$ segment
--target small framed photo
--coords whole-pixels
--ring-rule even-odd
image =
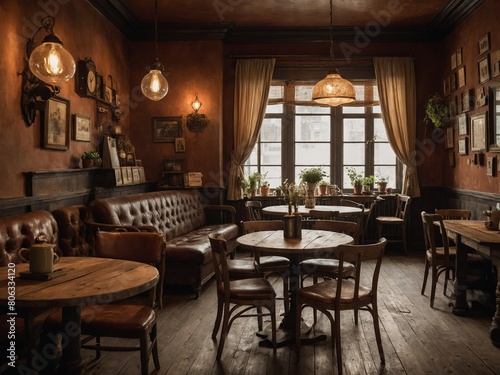
[[[457,107],[458,105],[457,100],[457,96],[453,96],[455,97],[452,97],[448,104],[449,114],[451,118],[455,118],[457,114]]]
[[[451,68],[452,70],[456,68],[457,66],[457,57],[456,53],[453,53],[451,56]]]
[[[479,55],[480,55],[488,51],[490,48],[489,33],[488,33],[478,41],[478,51]]]
[[[451,167],[455,167],[455,156],[454,151],[449,151],[448,155],[449,165]]]
[[[133,182],[140,182],[141,180],[140,174],[139,172],[139,168],[134,168],[133,166],[132,171],[132,178]]]
[[[466,138],[462,138],[458,140],[458,153],[461,155],[467,155],[468,151],[467,150],[467,143],[468,139]]]
[[[486,57],[482,59],[478,62],[479,82],[479,83],[483,83],[486,82],[490,80],[490,74],[489,59],[487,55]]]
[[[174,143],[176,138],[182,137],[182,115],[177,117],[160,117],[152,119],[152,130],[153,142],[161,142]]]
[[[471,116],[471,152],[477,152],[486,151],[486,145],[487,123],[486,125],[487,117],[487,112]]]
[[[458,66],[462,65],[463,61],[462,56],[462,48],[458,48],[457,52],[456,53],[456,62],[457,66]]]
[[[490,54],[490,61],[492,69],[492,77],[496,77],[500,75],[500,50],[496,50]]]
[[[106,85],[104,85],[104,97],[103,99],[108,103],[113,104],[113,91],[111,87]]]
[[[465,86],[466,84],[465,67],[466,66],[461,66],[458,70],[458,86],[459,88]]]
[[[487,175],[490,176],[494,176],[494,175],[496,168],[496,157],[494,156],[489,156],[488,155],[486,164],[487,170]]]
[[[90,117],[84,116],[77,114],[73,114],[73,139],[76,141],[81,141],[90,142],[90,135],[91,121]]]
[[[184,152],[185,152],[185,139],[183,138],[175,138],[175,152],[179,153]]]
[[[457,78],[456,73],[452,73],[450,76],[450,92],[452,92],[456,90],[457,88]]]
[[[43,131],[43,147],[47,149],[62,150],[66,150],[69,148],[70,136],[70,104],[69,100],[58,97],[52,97],[46,101]]]
[[[466,90],[461,93],[462,111],[463,112],[468,112],[470,109],[470,95],[469,90]]]
[[[483,86],[482,86],[476,89],[476,107],[480,107],[486,105],[486,96],[485,91]]]
[[[443,92],[444,96],[448,96],[450,93],[450,78],[448,77],[443,80]]]
[[[454,130],[453,126],[449,126],[446,130],[446,148],[448,149],[452,149],[454,145],[454,141],[453,136],[454,134]]]
[[[458,130],[458,134],[459,136],[468,134],[467,121],[467,114],[463,113],[457,116]]]

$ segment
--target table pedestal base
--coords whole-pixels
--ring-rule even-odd
[[[325,341],[327,337],[323,332],[314,330],[314,326],[310,326],[303,322],[301,324],[301,344],[305,345],[312,344],[322,341]],[[290,330],[284,329],[281,324],[276,333],[276,347],[279,348],[292,345],[295,343],[295,330]],[[263,331],[259,331],[256,335],[264,340],[259,342],[259,347],[273,348],[272,337],[272,330],[271,325],[267,325]]]

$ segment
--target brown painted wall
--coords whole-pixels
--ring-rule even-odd
[[[463,61],[466,77],[466,86],[461,88],[451,94],[448,99],[457,96],[460,104],[460,96],[463,91],[483,87],[487,93],[488,82],[500,81],[500,76],[494,78],[490,81],[480,85],[477,64],[486,54],[480,56],[478,50],[478,41],[489,32],[490,36],[490,49],[489,54],[500,49],[500,31],[497,26],[500,9],[500,2],[493,0],[489,0],[473,15],[462,24],[446,38],[442,51],[445,64],[440,73],[441,79],[451,74],[451,68],[450,57],[458,48],[462,48]],[[454,138],[455,168],[448,167],[447,154],[443,159],[443,186],[491,193],[500,193],[500,177],[496,176],[492,177],[486,175],[486,166],[472,165],[467,165],[467,159],[473,158],[472,152],[465,156],[458,155],[458,134],[457,125],[454,123]],[[483,113],[488,110],[488,105],[472,109],[467,115]],[[495,153],[486,152],[485,157],[495,155]],[[469,135],[470,133],[470,119],[469,121]],[[461,109],[461,103],[458,108]]]
[[[1,80],[0,85],[0,126],[2,133],[0,140],[0,160],[2,176],[0,187],[0,198],[25,196],[23,172],[58,169],[76,168],[82,152],[90,148],[98,147],[98,130],[92,126],[90,143],[71,140],[69,150],[65,151],[46,150],[41,148],[41,130],[39,112],[35,124],[27,128],[22,118],[20,108],[21,76],[17,73],[22,71],[25,54],[25,39],[31,37],[39,26],[42,18],[48,14],[54,16],[56,21],[54,29],[55,34],[63,41],[65,47],[76,60],[91,56],[98,70],[106,77],[110,73],[118,83],[120,92],[128,92],[128,66],[126,57],[128,48],[126,39],[85,1],[55,0],[51,2],[36,2],[28,0],[3,0],[0,6],[0,33],[5,36],[0,43],[0,53],[3,57],[0,61]],[[73,79],[61,86],[60,96],[70,100],[70,112],[90,116],[94,125],[96,105],[93,100],[79,97],[75,92],[75,81]],[[40,44],[46,33],[43,29],[37,34],[36,43]],[[124,128],[128,128],[128,119],[122,120]],[[50,7],[42,8],[39,4],[51,3]],[[127,99],[122,100],[126,106]]]

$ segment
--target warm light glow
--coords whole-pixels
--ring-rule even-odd
[[[350,103],[355,101],[355,90],[353,84],[344,79],[337,73],[332,74],[328,74],[327,77],[317,83],[314,87],[312,95],[313,101],[319,104],[332,106],[336,106]]]
[[[160,70],[153,69],[141,80],[141,89],[143,93],[148,99],[156,101],[160,100],[165,97],[168,91],[169,86],[167,81]]]
[[[29,63],[30,69],[35,76],[46,83],[59,84],[67,81],[73,77],[76,67],[74,60],[70,53],[59,43],[45,42],[33,50],[30,56]]]
[[[201,100],[200,102],[196,93],[195,96],[195,100],[191,103],[192,109],[193,107],[194,112],[198,112],[202,105]]]

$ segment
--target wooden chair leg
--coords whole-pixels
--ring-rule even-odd
[[[215,322],[214,327],[212,334],[212,339],[215,339],[219,329],[222,318],[223,310],[223,305],[224,305],[223,301],[219,298],[217,304],[217,314]]]

